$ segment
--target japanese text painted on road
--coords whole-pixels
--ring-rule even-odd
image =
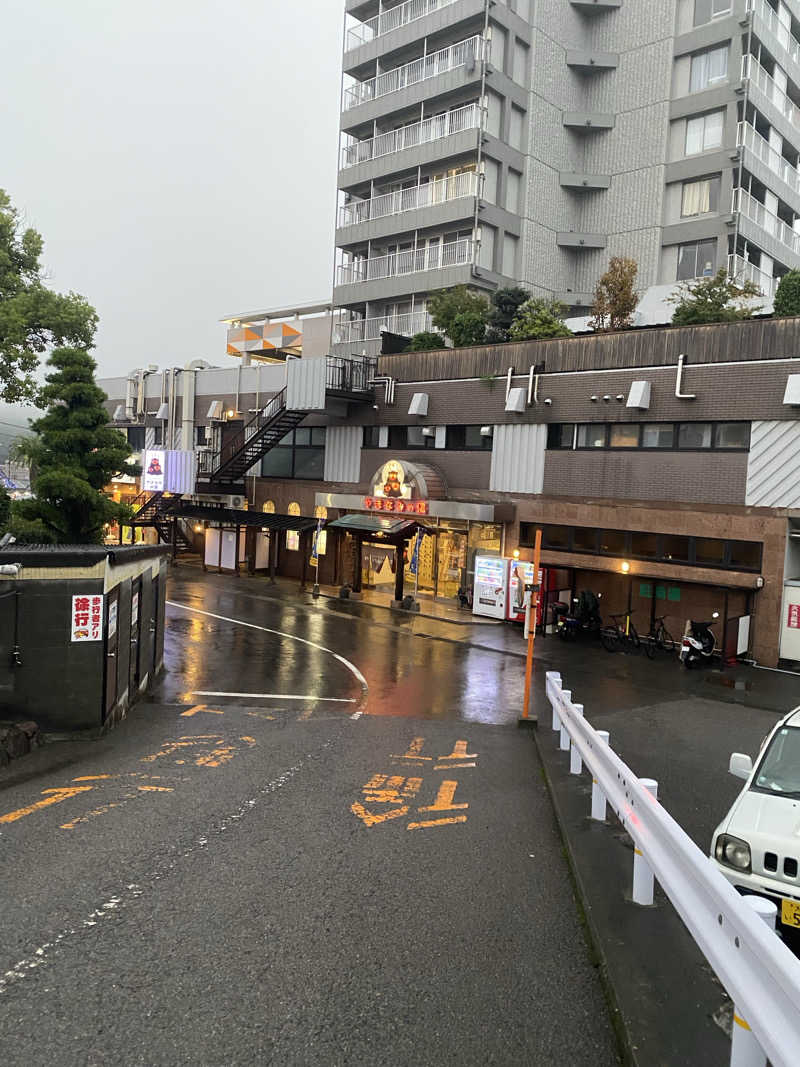
[[[467,822],[468,802],[455,801],[458,782],[455,778],[426,780],[418,770],[414,775],[375,773],[362,788],[362,800],[351,804],[351,811],[368,827],[400,819],[408,819],[405,829],[412,830],[454,825]],[[449,754],[434,757],[423,755],[424,738],[415,736],[404,754],[390,756],[392,763],[406,768],[415,767],[432,773],[443,772],[450,774],[457,768],[476,768],[477,753],[467,752],[467,740],[457,740]],[[416,805],[426,797],[431,802]]]

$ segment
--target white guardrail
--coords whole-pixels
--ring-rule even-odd
[[[800,1061],[800,962],[766,924],[774,921],[774,905],[758,897],[742,898],[655,798],[656,782],[638,778],[609,746],[607,733],[595,730],[584,718],[582,705],[573,703],[571,692],[564,690],[558,672],[546,673],[546,692],[552,708],[552,729],[557,732],[561,750],[570,751],[570,773],[580,775],[584,763],[593,778],[592,819],[604,820],[607,801],[634,842],[634,903],[652,904],[652,882],[654,876],[735,1004],[731,1067],[764,1067],[767,1056],[773,1067],[796,1067]],[[771,918],[761,917],[748,901],[769,904]]]

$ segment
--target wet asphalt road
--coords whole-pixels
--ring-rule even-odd
[[[119,728],[101,740],[48,746],[12,767],[0,789],[3,919],[0,937],[0,1045],[3,1064],[575,1064],[609,1065],[618,1062],[600,985],[585,946],[558,838],[530,736],[515,727],[523,677],[518,636],[502,628],[486,629],[484,644],[509,647],[510,655],[480,647],[476,631],[421,619],[407,622],[333,602],[304,603],[263,581],[205,576],[185,569],[170,582],[166,649],[168,671],[151,702],[139,705]]]

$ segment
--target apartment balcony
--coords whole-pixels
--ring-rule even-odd
[[[740,256],[729,254],[727,268],[729,276],[739,283],[746,281],[750,281],[758,285],[765,298],[772,300],[774,296],[780,279],[770,276]]]
[[[348,31],[345,39],[343,71],[356,77],[364,76],[366,65],[374,63],[384,57],[406,51],[422,40],[437,35],[440,43],[444,33],[451,39],[479,31],[484,25],[485,0],[409,0],[407,2],[368,18]]]
[[[432,90],[444,92],[463,85],[463,79],[455,75],[460,74],[474,75],[479,81],[483,59],[488,57],[488,44],[481,35],[476,35],[364,81],[358,81],[344,89],[342,105],[343,113],[342,127],[372,120],[391,110],[412,105],[432,95]],[[379,101],[383,106],[374,113],[364,105]],[[396,101],[386,100],[394,95],[398,96]],[[451,79],[442,78],[450,73]]]
[[[429,244],[425,247],[343,264],[337,270],[334,304],[340,306],[390,300],[394,298],[470,282],[476,247],[472,240],[465,239],[445,244]]]
[[[384,331],[410,337],[416,333],[426,331],[434,331],[430,315],[426,310],[391,316],[387,315],[335,323],[333,329],[333,342],[334,346],[351,345],[358,342],[379,340]]]
[[[587,192],[610,189],[611,176],[585,173],[559,172],[559,183],[561,187],[576,191],[583,191]]]
[[[363,163],[387,156],[394,156],[410,148],[440,140],[464,131],[478,129],[482,123],[484,109],[477,103],[472,103],[441,115],[433,116],[415,123],[363,140],[355,140],[341,147],[341,169],[345,170]],[[402,169],[402,164],[393,164],[392,170]]]
[[[732,211],[739,214],[739,234],[773,258],[786,263],[793,268],[800,268],[800,236],[786,223],[743,189],[735,189],[733,195]]]
[[[742,79],[750,81],[750,99],[753,104],[776,129],[780,134],[796,145],[800,142],[800,106],[794,103],[752,55],[744,55],[742,59]]]
[[[350,29],[346,35],[345,50],[350,51],[439,10],[452,5],[458,0],[406,0],[408,1],[381,13]]]
[[[398,232],[448,224],[473,217],[479,189],[479,175],[475,172],[465,172],[385,194],[369,199],[351,201],[340,208],[338,217],[336,242],[338,246],[376,240]]]
[[[558,232],[556,236],[556,243],[558,247],[580,251],[584,250],[588,251],[602,249],[607,246],[607,236],[603,234],[586,232]]]
[[[758,38],[769,48],[778,62],[785,67],[792,64],[800,71],[800,42],[792,34],[790,29],[781,23],[775,10],[764,0],[747,0],[747,11],[753,14],[753,29]]]
[[[748,123],[740,122],[737,128],[737,146],[743,150],[743,158],[746,168],[756,177],[800,214],[800,171],[794,167],[756,131],[754,127]]]
[[[562,118],[564,127],[573,131],[590,133],[599,130],[606,130],[614,128],[616,116],[612,113],[603,113],[584,111],[564,112]]]
[[[584,14],[590,15],[603,13],[619,9],[622,5],[622,0],[570,0],[571,5]]]
[[[568,49],[566,53],[566,65],[577,72],[588,74],[616,69],[619,64],[619,55],[615,53],[608,53],[582,49]]]

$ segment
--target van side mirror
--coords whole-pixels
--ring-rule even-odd
[[[729,767],[729,773],[734,776],[744,779],[748,778],[752,772],[753,768],[753,764],[750,756],[742,753],[733,753],[730,758]]]

